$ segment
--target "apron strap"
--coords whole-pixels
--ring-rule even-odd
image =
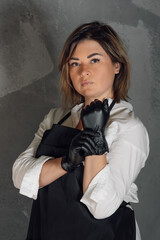
[[[71,112],[68,113],[56,124],[61,125],[69,116],[70,118],[71,113]]]

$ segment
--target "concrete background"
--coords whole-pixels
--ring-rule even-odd
[[[65,40],[69,33],[78,25],[82,23],[94,20],[99,20],[111,24],[120,35],[126,44],[132,65],[132,84],[130,92],[131,102],[134,106],[136,112],[149,131],[151,152],[146,165],[137,179],[140,203],[134,205],[143,240],[160,240],[160,209],[159,205],[160,191],[160,176],[159,172],[160,166],[160,156],[159,152],[160,134],[160,93],[160,46],[159,42],[160,36],[160,0],[120,0],[98,0],[31,0],[27,1],[23,0],[6,0],[0,2],[0,240],[21,240],[25,239],[29,218],[32,200],[20,195],[17,190],[13,187],[11,176],[12,165],[19,154],[29,145],[38,126],[49,109],[56,106],[60,106],[59,81],[59,75],[57,67],[59,56]]]

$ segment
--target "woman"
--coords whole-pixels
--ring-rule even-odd
[[[134,182],[140,171],[144,167],[149,151],[149,143],[147,131],[139,119],[134,114],[132,105],[127,102],[130,74],[129,61],[120,38],[110,26],[99,22],[91,22],[80,26],[69,36],[64,46],[60,60],[61,80],[61,88],[63,96],[63,108],[51,110],[40,125],[35,137],[27,150],[20,155],[13,166],[13,180],[15,187],[20,188],[20,193],[35,199],[33,204],[27,240],[49,239],[122,239],[140,239],[137,223],[135,228],[134,213],[129,203],[138,202],[137,187]],[[53,137],[46,147],[44,140],[48,134]],[[71,108],[71,114],[67,109]],[[44,132],[50,128],[50,132]],[[74,133],[71,131],[76,128]]]

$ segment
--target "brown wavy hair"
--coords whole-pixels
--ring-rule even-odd
[[[74,88],[71,81],[69,71],[69,60],[73,54],[79,42],[84,39],[93,40],[97,41],[105,51],[110,57],[113,63],[120,62],[120,69],[119,73],[115,75],[114,83],[113,84],[113,88],[114,98],[117,103],[121,100],[127,101],[128,97],[128,91],[130,83],[130,65],[128,57],[126,51],[120,38],[116,32],[114,31],[112,27],[106,24],[96,21],[94,22],[86,23],[79,26],[70,34],[65,43],[61,55],[59,64],[59,68],[61,72],[60,82],[61,86],[62,100],[63,100],[62,105],[63,107],[72,106],[79,103],[84,102],[84,97],[79,94]],[[72,51],[70,50],[72,46]]]

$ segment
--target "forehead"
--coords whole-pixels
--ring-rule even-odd
[[[94,52],[106,53],[105,51],[99,43],[95,40],[87,39],[83,39],[85,40],[81,40],[77,45],[77,43],[73,43],[71,47],[70,54],[71,56],[69,57],[82,54],[90,54]]]

